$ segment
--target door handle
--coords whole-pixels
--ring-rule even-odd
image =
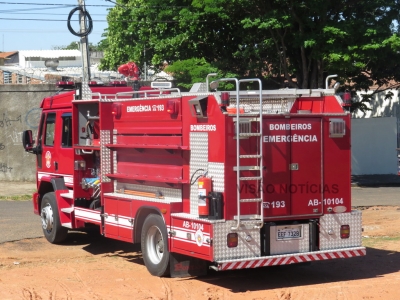
[[[54,167],[56,172],[58,169],[58,162],[54,162]]]

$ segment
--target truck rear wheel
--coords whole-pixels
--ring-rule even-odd
[[[67,228],[61,226],[55,194],[54,192],[50,192],[45,194],[42,200],[41,207],[41,217],[43,232],[45,237],[49,242],[54,244],[59,243],[65,240],[67,236],[68,230]]]
[[[170,260],[168,246],[168,239],[166,226],[161,216],[155,214],[151,214],[147,216],[144,222],[141,235],[141,248],[144,262],[148,270],[152,275],[161,277],[169,275],[170,272],[169,265]]]

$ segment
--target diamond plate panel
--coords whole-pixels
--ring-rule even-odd
[[[112,156],[113,164],[113,173],[116,174],[117,172],[117,151],[113,151],[113,158]],[[117,144],[117,130],[114,129],[113,132],[113,144]]]
[[[208,166],[208,132],[191,132],[190,135],[190,178],[199,169],[207,170]],[[196,184],[192,184],[190,188],[190,213],[194,215],[198,216],[198,189]],[[200,170],[193,177],[193,181],[198,175],[202,174]]]
[[[82,99],[85,100],[91,100],[92,98],[92,93],[87,81],[82,81]]]
[[[111,182],[111,179],[104,175],[111,173],[111,159],[110,161],[111,154],[111,150],[104,145],[111,143],[110,142],[110,131],[106,130],[101,130],[100,133],[100,146],[101,172],[101,178],[102,182]]]
[[[355,211],[355,210],[348,213],[333,214],[325,215],[320,218],[320,232],[319,236],[320,240],[320,250],[339,249],[339,248],[356,247],[361,246],[362,242],[362,215],[361,211]],[[340,225],[350,225],[350,237],[347,239],[340,239]]]
[[[117,168],[117,151],[113,151],[113,158],[112,156],[113,164],[113,172],[114,174],[118,173]]]
[[[309,241],[309,224],[302,224],[302,233],[303,237],[302,239],[288,240],[276,240],[277,232],[277,226],[270,226],[270,254],[273,255],[282,254],[299,253],[310,252]]]
[[[218,192],[224,192],[224,164],[222,163],[209,163],[208,166],[208,175],[213,178],[212,179],[213,181],[212,185],[213,191]]]
[[[227,234],[233,232],[230,228],[237,225],[236,221],[227,221],[223,223],[217,223],[213,225],[213,237],[214,259],[215,261],[222,260],[238,259],[249,258],[253,258],[260,257],[261,253],[260,233],[260,229],[245,229],[243,226],[241,231],[237,231],[239,240],[237,247],[231,248],[227,248]],[[251,241],[247,242],[245,238],[249,236],[251,237]],[[249,225],[254,226],[254,223],[249,223]],[[241,222],[246,225],[249,222]]]

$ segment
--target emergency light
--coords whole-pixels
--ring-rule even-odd
[[[72,81],[60,81],[58,82],[57,82],[56,86],[60,88],[67,89],[73,89],[75,85],[76,84]]]
[[[221,105],[219,106],[229,106],[230,104],[230,96],[229,92],[222,92],[221,95]]]
[[[177,115],[179,111],[179,105],[178,101],[173,99],[174,100],[168,100],[166,106],[166,110],[169,114],[173,115]]]
[[[127,86],[127,85],[126,81],[111,81],[108,83],[112,86]]]
[[[114,103],[112,104],[112,108],[111,112],[113,116],[117,119],[120,119],[121,115],[121,103]]]

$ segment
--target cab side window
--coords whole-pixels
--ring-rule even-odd
[[[70,115],[63,115],[62,118],[63,122],[62,127],[62,140],[61,138],[62,145],[61,145],[63,148],[72,147],[72,116]]]
[[[45,133],[45,143],[43,143],[47,146],[54,146],[55,127],[55,118],[56,114],[54,113],[49,113],[47,116],[46,122]]]

